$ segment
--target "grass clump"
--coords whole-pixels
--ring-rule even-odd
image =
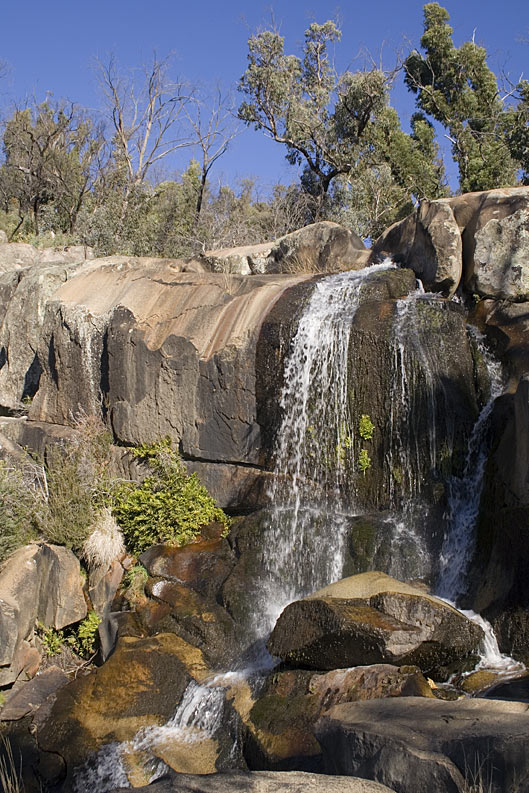
[[[7,737],[2,736],[0,743],[0,789],[5,793],[23,793],[24,787],[22,776],[22,761],[20,758],[19,767],[15,761],[11,744]]]
[[[130,482],[124,483],[118,490],[114,499],[113,513],[124,534],[127,546],[136,556],[152,545],[161,543],[177,546],[189,543],[199,535],[201,528],[214,521],[222,523],[228,530],[228,518],[218,506],[195,474],[188,475],[184,465],[176,452],[172,449],[170,440],[166,439],[151,446],[143,446],[134,450],[134,456],[148,465],[152,473],[140,485]]]
[[[125,552],[124,538],[115,520],[109,507],[104,507],[91,527],[91,532],[82,545],[82,556],[89,568],[94,569],[99,567],[108,569],[113,561]]]
[[[24,472],[9,465],[3,461],[0,461],[0,563],[19,547],[31,542],[38,534],[40,506],[39,496],[33,482]]]

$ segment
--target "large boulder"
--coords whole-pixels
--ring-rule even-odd
[[[307,670],[293,670],[277,672],[269,676],[264,685],[259,691],[249,712],[242,715],[246,730],[244,742],[244,754],[249,769],[322,771],[322,760],[321,749],[314,735],[314,725],[323,712],[334,704],[386,697],[409,696],[435,696],[426,680],[416,667],[397,667],[385,664],[335,670],[324,674],[316,674]]]
[[[316,669],[329,669],[377,663],[414,664],[432,676],[443,678],[447,676],[447,670],[463,665],[472,656],[483,637],[481,629],[448,604],[413,587],[398,581],[382,573],[372,572],[346,578],[304,599],[290,604],[282,613],[270,637],[267,646],[270,652],[290,664]]]
[[[387,230],[376,240],[371,253],[371,261],[389,256],[399,263],[412,269],[422,281],[428,291],[442,292],[449,296],[454,294],[461,280],[462,268],[462,242],[459,228],[449,205],[440,201],[422,201],[414,213],[403,220],[396,223]]]
[[[329,776],[300,772],[241,772],[233,772],[203,776],[170,773],[161,780],[155,782],[148,786],[136,788],[137,793],[250,793],[308,793],[379,793],[393,793],[386,786],[367,780],[341,776]],[[125,788],[115,788],[109,793],[127,793]]]
[[[356,775],[386,784],[399,793],[463,793],[471,789],[486,789],[507,793],[514,789],[527,790],[529,775],[529,760],[526,749],[529,730],[529,706],[525,703],[470,699],[453,702],[413,698],[391,698],[380,700],[336,705],[324,714],[316,726],[316,735],[322,747],[326,773]]]
[[[338,224],[328,221],[322,221],[302,228],[270,242],[206,252],[203,259],[213,271],[246,275],[254,274],[277,273],[333,272],[351,269],[358,269],[366,265],[369,255],[361,239],[354,233]]]
[[[37,739],[41,751],[57,753],[64,760],[65,790],[71,790],[73,771],[106,744],[131,740],[141,728],[164,724],[173,716],[185,690],[191,681],[201,682],[210,673],[201,652],[173,634],[161,634],[153,637],[140,639],[125,636],[120,639],[114,652],[105,664],[88,675],[78,677],[57,692],[55,702],[47,712],[36,719]]]
[[[78,622],[87,615],[87,607],[84,597],[79,561],[71,551],[61,546],[43,544],[24,546],[10,556],[0,572],[0,685],[12,684],[26,668],[35,674],[38,668],[38,661],[35,668],[35,651],[27,642],[33,638],[33,632],[37,619],[46,626],[59,630],[70,624]]]

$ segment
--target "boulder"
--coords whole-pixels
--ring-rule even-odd
[[[160,634],[154,637],[138,639],[121,637],[114,652],[104,665],[87,675],[78,677],[57,692],[53,705],[41,719],[37,719],[37,737],[40,749],[45,752],[54,752],[64,759],[66,767],[65,790],[72,790],[72,772],[105,744],[131,740],[141,728],[165,724],[175,712],[182,696],[190,681],[202,681],[209,672],[201,652],[173,634]]]
[[[226,539],[222,538],[218,533],[224,528],[219,525],[211,538],[201,537],[196,541],[182,547],[175,547],[164,545],[160,545],[150,548],[141,555],[140,560],[151,576],[158,577],[179,583],[191,588],[208,598],[216,598],[224,582],[231,572],[236,561],[232,550]]]
[[[483,637],[481,629],[448,604],[382,573],[372,572],[346,578],[304,599],[290,604],[280,616],[267,644],[270,652],[290,664],[316,669],[329,669],[377,663],[410,664],[419,666],[422,671],[438,678],[446,678],[448,668],[455,670],[468,662]]]
[[[10,694],[4,707],[0,709],[0,721],[13,721],[21,719],[41,706],[53,694],[68,683],[68,676],[56,666],[50,666],[37,676]]]
[[[302,228],[270,242],[206,252],[203,259],[214,272],[235,273],[245,275],[256,274],[334,272],[351,269],[359,269],[367,264],[369,254],[360,238],[354,233],[338,224],[328,221],[322,221]]]
[[[249,793],[309,793],[371,793],[392,793],[388,787],[368,780],[341,776],[330,776],[300,772],[233,772],[200,776],[170,773],[148,786],[136,788],[137,793]],[[126,789],[116,788],[109,793],[125,793]]]
[[[526,790],[529,778],[529,758],[526,751],[529,727],[529,704],[472,699],[447,702],[430,699],[408,698],[386,699],[336,705],[326,712],[316,725],[316,736],[322,747],[325,772],[373,779],[389,786],[399,793],[449,793],[463,793],[473,786],[508,793],[514,789]]]
[[[463,281],[467,291],[499,298],[502,293],[509,299],[518,300],[525,290],[524,253],[527,249],[527,227],[529,204],[529,187],[512,187],[465,194],[440,200],[450,205],[462,235],[463,249]]]
[[[2,242],[0,239],[0,272],[5,273],[14,270],[19,270],[26,267],[30,267],[38,262],[38,250],[30,244],[24,243],[14,243]]]
[[[449,296],[454,294],[461,280],[462,268],[462,243],[460,231],[450,206],[442,201],[425,201],[420,203],[416,211],[405,219],[394,224],[377,239],[371,252],[371,261],[380,260],[387,256],[402,265],[411,268],[422,281],[427,291],[441,292]]]
[[[36,621],[40,620],[44,625],[58,629],[79,621],[87,615],[87,609],[83,593],[79,561],[71,551],[61,546],[31,544],[19,549],[7,559],[0,573],[0,685],[7,685],[14,682],[23,671],[35,674],[38,668],[37,650],[28,646],[26,640],[32,637]]]
[[[167,632],[174,632],[192,645],[200,648],[213,668],[224,668],[229,661],[233,661],[237,652],[237,645],[235,641],[235,624],[227,611],[212,598],[207,598],[195,591],[177,582],[158,578],[152,578],[147,581],[146,591],[153,599],[137,605],[136,610],[137,617],[146,631],[150,633]]]

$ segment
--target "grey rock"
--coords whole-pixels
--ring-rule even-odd
[[[423,201],[413,214],[393,225],[380,236],[374,244],[371,256],[372,261],[389,256],[399,263],[412,269],[421,280],[427,291],[439,291],[449,296],[454,294],[461,280],[462,268],[462,243],[460,231],[451,208],[448,204],[440,201]]]
[[[51,666],[34,678],[13,692],[9,697],[5,705],[0,711],[0,721],[7,721],[18,720],[37,709],[54,693],[60,688],[68,683],[68,677],[62,670],[55,666]]]
[[[267,644],[269,651],[290,664],[316,669],[332,669],[377,663],[410,664],[419,666],[425,673],[442,678],[447,676],[445,669],[463,663],[476,649],[483,636],[482,630],[456,610],[442,601],[381,573],[371,572],[343,579],[302,600],[290,604],[281,614]]]
[[[43,544],[38,559],[39,598],[37,609],[37,617],[44,625],[53,627],[58,630],[83,619],[87,613],[87,608],[83,592],[79,561],[72,551],[62,546]]]
[[[300,772],[277,772],[262,771],[249,773],[241,772],[228,772],[203,776],[169,773],[167,777],[148,786],[135,788],[140,793],[344,793],[389,793],[390,789],[384,785],[367,780],[342,776],[330,776]],[[125,789],[115,789],[110,793],[125,793]]]
[[[400,793],[423,793],[426,789],[434,793],[463,793],[470,784],[480,782],[498,792],[508,793],[514,789],[527,790],[529,783],[529,760],[526,749],[529,726],[529,704],[470,699],[453,702],[414,698],[394,698],[335,706],[325,713],[316,725],[316,736],[322,747],[326,773],[359,775],[382,782]]]
[[[206,252],[204,260],[209,268],[216,272],[246,275],[255,274],[319,272],[332,272],[350,269],[358,269],[366,265],[369,254],[360,238],[352,232],[337,224],[329,221],[323,221],[305,227],[272,241],[252,245]]]

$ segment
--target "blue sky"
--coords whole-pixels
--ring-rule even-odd
[[[381,52],[386,67],[395,61],[395,51],[418,43],[422,32],[422,0],[351,0],[342,4],[317,0],[277,0],[273,3],[236,0],[103,0],[24,0],[0,0],[0,57],[8,62],[11,72],[0,84],[0,108],[5,118],[11,103],[32,96],[42,100],[48,90],[57,98],[67,98],[94,109],[101,105],[92,68],[94,57],[106,58],[112,51],[124,66],[138,66],[155,52],[160,56],[175,52],[175,74],[192,82],[212,86],[220,82],[225,90],[234,87],[246,67],[248,36],[261,26],[267,26],[273,18],[286,40],[286,52],[298,52],[309,22],[337,18],[343,34],[336,51],[336,64],[340,69],[361,67],[360,51],[367,48],[378,61]],[[515,82],[522,73],[529,79],[529,41],[529,10],[528,0],[448,0],[442,4],[449,11],[456,45],[472,37],[487,48],[490,66],[497,72],[503,68]],[[285,161],[283,147],[250,130],[239,136],[212,175],[234,184],[240,177],[255,176],[264,190],[276,182],[291,183],[297,175]],[[392,103],[400,113],[404,129],[414,108],[413,99],[399,83],[392,94]],[[185,167],[185,160],[171,162],[171,170]]]

